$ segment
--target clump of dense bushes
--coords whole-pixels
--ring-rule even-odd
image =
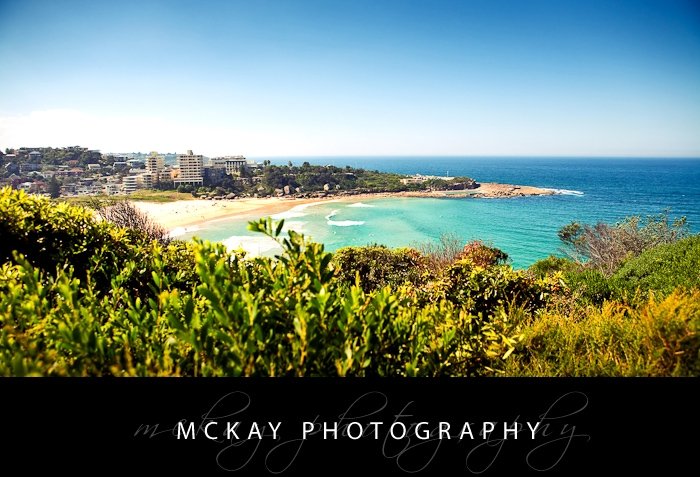
[[[346,248],[333,255],[293,231],[283,237],[283,224],[261,219],[248,227],[279,242],[283,251],[277,258],[249,258],[209,242],[162,242],[138,227],[127,228],[96,219],[83,209],[3,188],[0,199],[0,375],[89,376],[341,376],[612,375],[699,375],[700,285],[697,272],[700,259],[700,239],[696,236],[645,250],[635,258],[628,259],[609,277],[593,266],[551,257],[522,272],[502,263],[506,257],[480,243],[466,246],[472,254],[458,254],[440,263],[413,249],[390,250],[381,246]]]
[[[64,203],[53,203],[43,198],[5,188],[0,190],[0,263],[14,263],[18,254],[38,269],[50,273],[55,273],[57,268],[72,267],[71,274],[77,279],[86,280],[89,275],[93,287],[104,292],[112,290],[114,276],[123,276],[123,286],[128,288],[133,295],[145,298],[150,293],[148,285],[156,268],[153,261],[160,260],[173,281],[184,286],[192,286],[194,282],[194,258],[192,246],[184,242],[161,243],[153,240],[148,231],[137,227],[125,228],[103,220],[96,220],[91,211]],[[125,275],[125,264],[130,261],[138,265],[131,268],[129,274]]]
[[[283,375],[400,376],[475,375],[491,373],[514,346],[518,334],[506,315],[494,320],[471,314],[468,309],[445,300],[417,307],[410,289],[385,286],[368,293],[359,285],[348,285],[337,278],[331,254],[292,231],[284,240],[280,235],[282,226],[263,221],[251,224],[252,228],[281,242],[284,251],[278,259],[262,258],[249,259],[227,252],[222,245],[200,242],[185,246],[190,255],[181,264],[167,254],[178,242],[165,246],[155,241],[149,242],[113,224],[95,222],[80,208],[51,204],[43,199],[3,189],[1,199],[11,206],[42,210],[45,215],[4,228],[17,236],[30,235],[45,242],[54,234],[79,234],[74,225],[78,218],[88,232],[86,242],[103,240],[118,248],[114,255],[103,255],[100,248],[85,247],[85,260],[91,267],[74,268],[71,249],[50,256],[51,260],[33,263],[26,258],[33,252],[28,243],[2,265],[0,287],[0,375],[84,375],[279,376]],[[103,290],[94,277],[110,274],[110,287]],[[42,222],[54,220],[57,213],[61,220],[46,227]],[[137,275],[141,288],[134,291],[133,278]]]
[[[625,253],[627,259],[607,268],[610,274],[606,275],[600,268],[587,262],[579,263],[566,258],[551,256],[532,265],[529,270],[540,278],[559,272],[570,290],[575,291],[579,299],[587,303],[601,305],[607,300],[616,300],[629,301],[638,298],[644,300],[652,291],[658,296],[667,296],[678,288],[691,289],[700,287],[700,236],[683,237],[685,233],[671,233],[666,227],[663,220],[651,221],[653,232],[645,231],[645,236],[664,237],[664,243],[643,250],[637,255],[631,250]]]
[[[448,268],[442,278],[434,285],[433,292],[436,297],[448,300],[453,303],[460,303],[468,307],[473,313],[487,315],[493,314],[498,308],[521,308],[530,311],[534,311],[544,306],[553,293],[557,293],[562,287],[560,275],[552,275],[540,280],[528,272],[513,270],[510,266],[502,265],[495,265],[491,267],[483,267],[475,265],[470,259],[460,259]]]
[[[333,260],[338,269],[337,276],[343,283],[350,285],[358,281],[365,291],[376,290],[386,285],[410,287],[409,291],[416,299],[417,304],[436,303],[444,300],[465,307],[472,313],[488,317],[495,314],[501,309],[518,307],[533,311],[545,305],[551,295],[561,289],[561,277],[555,275],[537,279],[531,272],[515,271],[508,265],[503,265],[508,256],[500,250],[476,241],[468,244],[449,262],[444,261],[444,254],[439,254],[444,264],[442,268],[436,268],[434,259],[413,249],[389,249],[382,246],[348,247],[338,250],[334,255]]]
[[[621,268],[614,273],[610,280],[611,286],[619,298],[632,296],[639,292],[645,296],[652,292],[662,295],[668,295],[678,288],[690,289],[695,288],[700,288],[700,236],[692,236],[674,243],[666,244],[647,250],[637,257],[630,260],[623,264]]]
[[[390,249],[380,245],[361,247],[345,247],[338,250],[333,254],[333,261],[337,268],[337,278],[348,285],[355,284],[357,278],[364,291],[372,291],[387,285],[397,286],[402,285],[409,285],[418,286],[425,281],[428,264],[426,257],[416,250],[409,248]]]
[[[472,241],[464,247],[458,258],[470,261],[473,265],[481,267],[488,267],[496,265],[501,265],[506,263],[508,259],[508,255],[506,253],[495,247],[488,246],[480,241]]]
[[[543,278],[551,274],[558,272],[565,272],[576,268],[576,264],[566,258],[552,255],[548,257],[537,261],[528,268],[529,271],[539,278]]]

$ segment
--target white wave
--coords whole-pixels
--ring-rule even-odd
[[[344,227],[351,226],[357,226],[365,224],[365,222],[363,221],[353,221],[349,220],[343,221],[338,221],[328,220],[327,224],[329,225],[336,226]]]
[[[272,251],[281,251],[280,245],[272,239],[268,237],[240,236],[232,236],[222,241],[229,251],[239,250],[242,249],[247,252],[247,256],[252,257],[259,256]]]
[[[555,192],[555,194],[564,195],[583,196],[584,194],[583,192],[574,190],[560,189],[548,189]]]
[[[331,201],[324,201],[314,202],[303,204],[297,205],[286,211],[271,216],[272,219],[277,220],[303,217],[308,214],[304,211],[308,208],[330,202],[335,202],[338,200],[333,200]]]
[[[177,227],[168,232],[168,237],[170,238],[174,238],[200,229],[200,227],[195,225],[196,226],[182,227]]]
[[[308,214],[298,211],[293,210],[295,209],[291,209],[288,211],[272,215],[271,218],[275,220],[289,219],[294,218],[298,218],[306,216]]]
[[[341,199],[334,199],[332,200],[320,201],[303,204],[293,207],[293,210],[304,210],[310,207],[312,207],[320,205],[327,203],[337,202]]]
[[[347,206],[347,207],[356,208],[371,208],[375,207],[374,205],[362,203],[363,202],[357,202],[359,203],[354,203]]]
[[[336,209],[331,212],[331,213],[326,216],[325,217],[326,220],[329,220],[336,215],[337,215],[338,211],[337,209]]]

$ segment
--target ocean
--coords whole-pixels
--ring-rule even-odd
[[[273,218],[284,218],[287,227],[301,232],[324,244],[331,251],[349,245],[383,244],[392,247],[409,246],[429,241],[437,241],[442,234],[454,234],[465,243],[477,239],[504,250],[509,256],[514,267],[523,268],[548,255],[561,253],[557,232],[561,227],[573,221],[588,223],[605,222],[614,223],[630,215],[653,215],[668,211],[672,217],[686,216],[692,232],[700,232],[700,159],[565,158],[445,157],[278,157],[274,158],[252,158],[256,160],[270,159],[274,164],[294,163],[329,164],[408,174],[467,176],[483,182],[498,182],[558,189],[561,193],[553,196],[489,199],[382,198],[362,201],[352,200],[298,206]],[[272,254],[277,250],[273,243],[246,230],[247,219],[227,219],[209,223],[179,238],[197,237],[223,242],[232,247],[242,246],[253,253]]]

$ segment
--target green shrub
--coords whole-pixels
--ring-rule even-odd
[[[90,211],[64,203],[54,204],[44,198],[3,187],[0,191],[0,261],[4,262],[11,261],[15,251],[25,255],[35,265],[44,270],[52,270],[70,261],[84,275],[91,266],[91,257],[109,254],[115,242],[120,240],[128,240],[126,231],[114,229],[107,224],[95,221]]]
[[[529,271],[539,278],[544,278],[548,275],[558,272],[564,272],[572,270],[576,264],[570,260],[566,258],[550,255],[549,257],[537,261],[528,268]]]
[[[617,296],[621,298],[627,298],[633,296],[639,291],[643,297],[647,295],[652,291],[660,295],[667,295],[679,287],[687,289],[700,288],[700,236],[693,236],[671,244],[661,245],[644,252],[639,256],[628,261],[616,272],[610,280]]]
[[[139,265],[131,269],[125,284],[133,294],[144,297],[148,294],[155,258],[163,261],[166,271],[173,272],[172,279],[186,286],[193,286],[195,274],[192,244],[175,241],[163,244],[153,241],[144,230],[119,227],[109,222],[96,220],[92,212],[81,207],[62,203],[54,203],[43,197],[28,194],[3,187],[0,191],[0,262],[14,262],[14,254],[19,254],[40,270],[53,274],[57,268],[72,267],[72,276],[84,280],[89,276],[97,289],[107,291],[111,289],[113,276],[124,273],[124,264],[131,261]]]
[[[243,254],[227,252],[222,244],[151,241],[136,231],[97,221],[82,209],[4,189],[0,193],[1,262],[0,267],[0,375],[11,376],[398,376],[553,375],[698,375],[700,291],[676,291],[664,300],[659,297],[672,287],[697,288],[698,237],[659,247],[629,261],[610,281],[594,270],[580,270],[554,264],[539,276],[503,265],[478,266],[470,259],[459,260],[442,271],[423,269],[423,255],[409,249],[393,251],[380,247],[347,249],[334,256],[292,231],[286,239],[281,236],[283,224],[265,220],[251,223],[249,227],[278,241],[284,250],[278,258],[245,258]],[[628,291],[659,289],[661,294],[626,304],[606,300],[626,286]]]
[[[421,253],[416,250],[409,248],[390,249],[384,246],[375,245],[362,247],[345,247],[336,251],[333,256],[333,261],[337,267],[337,275],[340,280],[348,285],[355,284],[357,275],[359,275],[361,285],[364,291],[372,291],[388,285],[399,286],[405,284],[420,286],[426,281],[427,260]]]
[[[50,271],[36,268],[20,254],[0,267],[0,375],[150,376],[161,375],[204,376],[329,376],[402,376],[477,375],[494,373],[519,338],[505,313],[489,320],[470,314],[467,308],[443,301],[417,308],[409,289],[386,286],[369,294],[359,286],[347,285],[336,279],[332,256],[320,244],[310,243],[293,231],[283,241],[280,237],[281,223],[273,230],[271,221],[252,223],[251,228],[267,234],[283,243],[283,253],[277,260],[261,257],[251,260],[227,252],[223,246],[200,241],[192,246],[196,277],[192,285],[177,262],[162,259],[169,253],[153,242],[150,274],[144,286],[151,292],[142,298],[130,288],[134,274],[141,276],[142,264],[126,257],[120,261],[119,271],[112,276],[110,290],[104,291],[97,287],[91,272],[79,279],[71,266]]]
[[[434,285],[432,292],[434,299],[446,299],[453,303],[466,306],[475,314],[486,316],[496,313],[499,308],[508,307],[521,308],[532,311],[544,306],[551,295],[560,291],[562,284],[560,275],[551,276],[544,279],[539,279],[526,272],[513,270],[511,266],[501,265],[486,268],[477,266],[469,259],[461,259],[447,269],[443,278]]]
[[[584,303],[588,303],[598,305],[602,305],[605,300],[609,300],[613,294],[609,281],[602,273],[597,270],[577,267],[563,274],[564,281],[570,290]]]

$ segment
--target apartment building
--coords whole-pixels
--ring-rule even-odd
[[[203,185],[203,156],[193,154],[192,150],[188,150],[186,154],[178,154],[177,159],[179,166],[179,175],[174,180],[175,186],[186,184],[197,185]]]
[[[165,159],[163,155],[159,155],[157,152],[153,151],[146,157],[145,164],[146,171],[156,175],[165,168]]]

